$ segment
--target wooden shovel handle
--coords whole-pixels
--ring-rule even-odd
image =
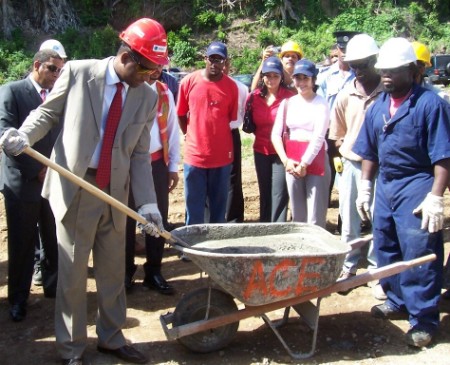
[[[112,197],[93,185],[84,180],[63,167],[52,161],[29,146],[23,152],[40,162],[44,165],[58,172],[62,176],[84,189],[96,197],[109,204],[131,218],[144,225],[148,223],[146,219],[123,203]],[[174,240],[171,234],[166,231],[158,231],[159,235],[168,240]]]

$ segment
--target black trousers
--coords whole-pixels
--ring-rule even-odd
[[[227,204],[226,217],[226,222],[240,223],[244,221],[244,200],[242,186],[242,166],[241,162],[242,158],[241,147],[241,140],[239,130],[239,129],[232,129],[234,159],[230,176],[230,181]]]
[[[58,252],[55,223],[54,217],[47,199],[41,198],[35,202],[25,202],[15,197],[8,194],[4,194],[5,207],[8,230],[8,300],[11,305],[16,304],[25,305],[29,295],[34,267],[35,245],[40,231],[43,247],[46,253],[43,274],[44,294],[48,296],[54,296],[56,292],[58,259]]]
[[[152,162],[152,172],[157,200],[158,208],[162,216],[164,226],[167,227],[168,223],[169,193],[168,189],[169,185],[169,169],[162,158]],[[144,267],[145,277],[160,273],[164,249],[165,239],[161,237],[156,238],[149,235],[145,235],[146,261]],[[135,255],[136,221],[128,217],[126,229],[126,275],[133,276],[136,270],[136,266],[134,262]],[[129,208],[136,209],[131,189],[130,188],[129,204]]]

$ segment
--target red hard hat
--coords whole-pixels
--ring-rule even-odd
[[[120,39],[126,43],[134,51],[135,51],[152,62],[161,65],[169,64],[167,44],[167,36],[165,31],[161,24],[154,20],[149,18],[142,18],[129,25],[120,35]]]

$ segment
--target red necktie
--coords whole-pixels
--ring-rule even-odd
[[[40,94],[42,101],[43,102],[45,101],[46,97],[46,89],[41,89]]]
[[[118,125],[121,117],[122,109],[122,93],[123,83],[116,83],[117,89],[109,109],[104,132],[102,145],[98,167],[96,177],[96,181],[100,190],[108,186],[110,182],[112,149]]]

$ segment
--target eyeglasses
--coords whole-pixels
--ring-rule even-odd
[[[409,69],[409,65],[405,66],[401,66],[396,68],[386,69],[379,69],[378,72],[380,75],[387,74],[399,74]]]
[[[61,69],[56,66],[52,64],[47,64],[45,63],[43,64],[50,72],[55,73],[60,73]]]
[[[159,69],[159,67],[153,68],[149,68],[143,65],[142,64],[138,58],[139,57],[132,52],[128,52],[128,53],[132,59],[137,65],[138,70],[137,73],[140,74],[148,75],[148,76],[152,75],[158,71]]]
[[[349,63],[349,67],[354,70],[358,69],[361,70],[367,69],[369,67],[369,63],[371,62],[367,62],[363,63]]]
[[[209,56],[208,58],[207,56],[207,59],[210,63],[215,64],[215,63],[219,64],[223,64],[225,61],[225,59],[223,58],[217,58]]]

